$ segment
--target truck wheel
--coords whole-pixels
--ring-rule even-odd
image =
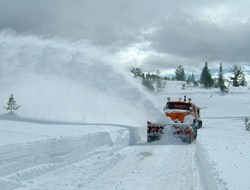
[[[197,130],[194,135],[193,139],[196,140],[197,136]]]
[[[147,139],[147,142],[150,143],[152,142],[152,137],[149,136]]]
[[[188,138],[188,142],[189,144],[193,142],[194,138],[193,139],[193,134],[190,134]]]
[[[202,126],[202,121],[200,119],[198,122],[198,128],[201,128]]]

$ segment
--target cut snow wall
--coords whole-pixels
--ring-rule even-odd
[[[19,186],[22,186],[25,181],[45,174],[57,169],[73,163],[90,156],[98,151],[106,151],[113,152],[122,148],[129,144],[129,131],[126,129],[119,129],[113,134],[106,132],[100,132],[77,137],[65,137],[49,139],[35,142],[15,144],[7,145],[0,147],[0,190],[9,190]]]

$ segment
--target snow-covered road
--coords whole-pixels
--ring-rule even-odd
[[[97,152],[91,156],[84,159],[74,164],[52,172],[37,180],[33,180],[31,184],[22,188],[18,188],[21,190],[30,190],[35,189],[43,190],[60,189],[64,190],[69,189],[116,189],[120,190],[124,189],[156,189],[197,190],[201,190],[202,188],[200,180],[199,170],[196,162],[195,153],[195,144],[191,145],[180,144],[176,145],[148,145],[128,146],[116,152],[107,152],[103,151]]]
[[[16,121],[0,120],[0,129],[1,141],[0,152],[1,156],[0,161],[0,187],[5,190],[9,190],[14,188],[20,190],[50,190],[58,189],[62,190],[87,189],[149,189],[174,189],[179,190],[183,189],[201,190],[202,186],[197,162],[196,147],[195,143],[190,145],[183,143],[174,138],[169,141],[156,142],[149,144],[143,143],[131,145],[131,138],[135,137],[136,130],[132,130],[123,126],[107,125],[71,125],[40,123],[31,122],[26,119],[26,121]]]
[[[143,146],[131,146],[119,151],[122,155],[126,154],[126,158],[122,162],[118,163],[116,167],[106,172],[95,181],[89,185],[87,189],[103,189],[143,189],[174,189],[178,190],[185,189],[201,189],[199,173],[195,160],[195,145],[188,146],[186,145],[147,145]]]

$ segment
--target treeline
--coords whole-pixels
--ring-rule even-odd
[[[135,78],[142,78],[142,82],[143,86],[144,86],[148,89],[152,91],[156,91],[158,92],[164,89],[166,85],[166,79],[160,75],[160,71],[158,70],[157,69],[156,74],[147,73],[143,72],[140,68],[133,68],[132,67],[131,72]]]
[[[187,76],[186,75],[184,67],[180,64],[175,70],[175,74],[172,78],[165,76],[164,77],[160,75],[160,71],[157,71],[156,74],[145,73],[139,68],[133,68],[132,67],[131,72],[135,78],[140,77],[142,78],[142,84],[150,90],[155,91],[155,90],[159,91],[163,89],[166,85],[166,80],[170,80],[181,81],[186,82],[183,84],[185,84],[193,86],[199,86],[205,88],[218,88],[223,92],[228,92],[228,88],[230,85],[236,87],[243,86],[247,86],[247,81],[246,81],[244,72],[241,67],[235,65],[228,71],[232,74],[231,75],[230,77],[226,79],[224,75],[223,67],[222,63],[219,64],[217,76],[213,76],[207,62],[205,62],[205,64],[203,68],[202,69],[199,80],[195,80],[195,75],[192,73],[191,75]]]

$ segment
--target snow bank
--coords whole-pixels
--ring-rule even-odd
[[[62,125],[38,124],[21,122],[7,121],[0,121],[0,172],[0,189],[7,190],[24,185],[27,181],[65,166],[90,157],[98,152],[107,152],[111,153],[120,149],[126,146],[130,143],[130,137],[128,129],[117,126],[105,126],[84,125]]]
[[[202,176],[201,178],[204,189],[209,190],[218,190],[217,185],[215,181],[216,181],[213,171],[211,169],[212,167],[208,159],[208,153],[207,153],[205,148],[199,143],[199,140],[196,145],[196,152],[197,162],[199,166],[201,176]]]
[[[203,153],[206,157],[208,165],[209,170],[205,170],[207,174],[210,170],[213,174],[213,177],[219,190],[228,189],[237,189],[242,190],[249,189],[250,187],[248,182],[249,178],[249,157],[250,153],[249,140],[249,133],[244,130],[244,121],[240,119],[220,119],[218,123],[211,120],[206,121],[209,127],[200,130],[200,134],[203,138],[199,138],[199,147],[202,147]]]

